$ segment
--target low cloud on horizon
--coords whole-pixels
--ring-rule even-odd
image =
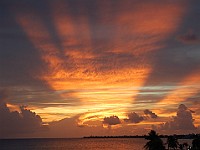
[[[9,138],[32,137],[77,137],[90,136],[90,132],[93,135],[123,135],[125,134],[129,136],[130,130],[137,130],[138,126],[134,126],[141,122],[144,121],[150,125],[146,126],[152,127],[152,123],[147,121],[151,118],[156,121],[157,115],[148,109],[144,109],[144,116],[141,116],[135,112],[127,113],[128,118],[124,119],[118,117],[114,115],[113,116],[105,117],[102,122],[102,124],[97,125],[93,124],[88,126],[83,124],[83,126],[78,125],[79,115],[71,118],[65,118],[58,121],[49,122],[49,125],[44,125],[41,117],[35,113],[22,106],[20,108],[20,112],[16,111],[10,111],[6,104],[6,100],[1,99],[0,108],[0,122],[2,122],[0,125],[0,129],[1,134],[0,138]],[[158,126],[153,125],[153,129],[158,130],[158,132],[162,133],[162,131],[184,131],[189,133],[190,131],[199,130],[194,124],[194,119],[192,116],[193,111],[187,108],[184,104],[180,104],[178,108],[176,116],[171,116],[171,121],[168,121]],[[1,95],[0,96],[2,98],[7,99],[7,96],[5,96],[6,91],[0,91]],[[130,125],[126,125],[131,123],[133,128],[129,129]],[[113,128],[114,125],[120,125],[119,127]],[[102,126],[107,124],[107,128]],[[94,117],[90,117],[91,120]],[[161,121],[162,119],[157,120]]]
[[[176,116],[172,116],[170,121],[168,121],[162,124],[158,125],[157,126],[153,125],[153,129],[158,130],[161,132],[164,131],[168,131],[172,132],[179,131],[179,133],[183,132],[183,133],[187,132],[188,133],[192,132],[192,133],[196,131],[197,132],[198,132],[197,130],[200,125],[196,126],[194,124],[195,119],[193,118],[192,113],[194,113],[194,111],[189,110],[184,104],[180,104],[177,110]]]

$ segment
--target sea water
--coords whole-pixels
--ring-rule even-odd
[[[143,150],[144,145],[146,144],[147,140],[141,138],[137,139],[135,138],[79,138],[81,139],[78,138],[74,139],[4,139],[0,140],[0,150]],[[184,141],[182,140],[182,142],[187,142],[188,144],[192,143],[189,141],[188,143],[188,140]],[[167,140],[163,140],[165,144],[165,142]]]

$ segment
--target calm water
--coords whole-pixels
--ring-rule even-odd
[[[26,139],[4,140],[0,140],[0,150],[142,150],[147,140],[143,139],[123,138],[109,138],[105,139],[101,138],[103,139]],[[190,140],[188,143],[190,144]]]
[[[142,150],[144,145],[146,141],[143,139],[132,139],[124,138],[112,139],[108,138],[110,139],[28,139],[8,140],[0,140],[0,150],[113,150]]]

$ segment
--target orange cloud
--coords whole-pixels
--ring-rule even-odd
[[[50,87],[56,91],[63,90],[77,90],[73,95],[81,100],[82,107],[75,107],[81,111],[87,111],[87,109],[82,109],[85,105],[89,109],[93,109],[88,105],[95,104],[96,108],[101,109],[103,102],[103,107],[111,109],[119,107],[118,103],[122,104],[124,108],[132,103],[133,97],[137,95],[139,91],[138,89],[143,86],[150,73],[152,72],[151,60],[148,56],[148,52],[157,50],[165,46],[164,41],[168,39],[177,29],[181,22],[186,8],[178,3],[170,3],[140,2],[133,6],[132,4],[133,9],[125,3],[119,3],[118,12],[109,15],[102,10],[109,12],[111,7],[113,7],[110,3],[100,2],[96,11],[97,21],[91,21],[92,17],[87,12],[86,8],[82,5],[79,11],[84,13],[77,17],[70,12],[69,5],[63,1],[50,2],[50,7],[52,15],[52,21],[60,41],[61,49],[57,47],[55,42],[45,25],[39,14],[34,11],[29,11],[25,13],[16,12],[16,19],[26,33],[28,38],[40,53],[42,59],[46,65],[46,69],[43,73],[39,75],[39,79],[45,81]],[[41,113],[47,110],[37,110]],[[121,90],[125,94],[118,94]],[[133,86],[136,90],[131,91]],[[64,113],[68,113],[61,108]],[[118,96],[113,96],[114,93]],[[105,92],[107,89],[109,92]],[[54,108],[48,108],[49,110]],[[113,114],[119,116],[118,114]]]
[[[165,46],[164,41],[175,32],[182,22],[183,16],[186,11],[186,6],[179,3],[161,2],[144,1],[146,2],[141,2],[135,3],[131,2],[130,6],[127,6],[127,3],[121,2],[119,6],[122,10],[117,17],[115,24],[118,26],[119,30],[114,38],[114,44],[118,45],[117,49],[114,49],[115,52],[122,52],[127,51],[136,55],[143,55],[149,51],[154,51]],[[134,7],[132,8],[127,8],[128,7]]]
[[[39,16],[33,12],[26,15],[18,14],[17,16],[17,20],[24,29],[33,45],[41,52],[41,58],[48,64],[48,73],[46,73],[40,78],[46,81],[53,89],[58,90],[73,88],[81,88],[93,85],[99,84],[108,86],[110,84],[124,85],[124,83],[128,84],[133,81],[136,87],[139,82],[144,82],[146,78],[151,71],[151,65],[144,65],[144,63],[150,63],[145,55],[144,61],[138,62],[139,64],[131,66],[128,65],[126,69],[120,68],[116,68],[115,64],[109,63],[109,70],[105,72],[99,68],[106,65],[93,62],[96,57],[91,51],[91,32],[89,28],[89,24],[86,16],[82,16],[78,19],[79,27],[83,33],[78,34],[76,24],[70,14],[68,7],[62,2],[53,2],[51,6],[54,24],[61,41],[63,48],[63,53],[57,48]],[[168,37],[166,36],[172,34],[180,23],[180,17],[183,13],[183,7],[178,5],[173,7],[170,3],[166,5],[162,3],[155,4],[150,2],[146,3],[139,3],[135,9],[128,9],[128,11],[123,10],[116,14],[116,24],[123,29],[117,28],[115,31],[117,36],[113,39],[115,47],[106,48],[115,53],[121,51],[122,53],[127,51],[135,54],[135,50],[141,53],[146,50],[156,49],[163,45],[156,44]],[[134,34],[142,35],[142,37],[138,39],[133,38]],[[59,55],[64,55],[69,57],[69,61],[64,59]],[[73,68],[68,68],[64,67],[70,62]],[[131,41],[127,39],[122,37],[130,37]],[[105,23],[102,17],[100,22]],[[115,60],[119,63],[122,60]],[[75,81],[77,86],[73,86]],[[106,7],[111,7],[110,5],[106,5]],[[126,9],[124,7],[122,4],[122,9]],[[104,7],[101,4],[100,7]],[[80,45],[80,48],[76,47]]]

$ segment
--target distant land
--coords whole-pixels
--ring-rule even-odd
[[[145,138],[149,136],[147,135],[124,135],[122,136],[87,136],[82,138]],[[193,139],[200,136],[200,134],[186,134],[180,135],[182,134],[178,135],[174,134],[175,135],[159,135],[160,138],[167,138],[171,136],[173,136],[177,138],[178,139]]]

